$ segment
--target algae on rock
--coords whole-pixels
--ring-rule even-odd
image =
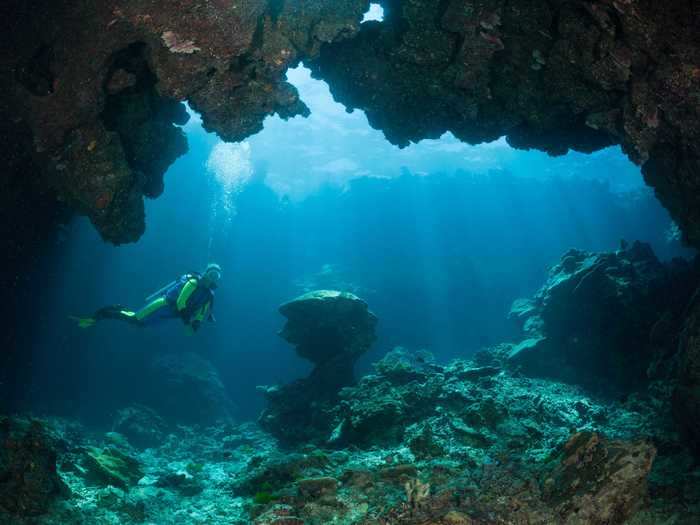
[[[85,459],[87,476],[96,483],[106,485],[111,485],[125,489],[136,484],[143,476],[142,470],[138,460],[112,447],[108,447],[101,449],[92,447],[86,451]]]

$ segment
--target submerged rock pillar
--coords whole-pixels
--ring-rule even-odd
[[[305,294],[281,306],[280,311],[288,320],[279,335],[295,346],[298,355],[314,363],[315,367],[308,377],[283,386],[263,387],[269,406],[261,415],[260,424],[284,443],[319,440],[319,428],[326,428],[323,408],[336,400],[339,390],[354,383],[354,365],[358,358],[368,350],[376,338],[375,331],[377,319],[365,302],[351,293],[327,290],[320,290]]]

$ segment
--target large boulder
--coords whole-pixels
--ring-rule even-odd
[[[261,425],[284,443],[290,444],[323,439],[320,433],[326,428],[329,418],[326,408],[336,400],[339,390],[354,383],[354,365],[358,358],[369,349],[375,338],[376,315],[369,311],[366,303],[352,293],[324,290],[320,290],[305,294],[281,306],[280,311],[288,320],[279,335],[295,346],[298,355],[313,362],[315,366],[309,377],[287,385],[263,388],[269,405],[260,418]]]
[[[547,281],[531,300],[519,300],[514,303],[510,316],[522,326],[524,339],[513,346],[508,356],[508,362],[529,375],[546,376],[584,385],[601,392],[618,394],[647,384],[649,366],[656,360],[663,358],[674,345],[674,328],[682,317],[682,306],[689,289],[673,286],[674,278],[687,270],[687,265],[665,266],[656,258],[649,245],[637,242],[628,247],[625,242],[619,251],[608,253],[592,253],[571,249],[551,271]]]
[[[151,375],[153,379],[142,401],[152,408],[165,419],[173,423],[183,423],[211,425],[221,421],[230,422],[234,407],[216,369],[211,362],[194,353],[173,353],[156,356],[151,363]]]

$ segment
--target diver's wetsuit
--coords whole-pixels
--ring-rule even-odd
[[[84,321],[80,326],[89,326],[100,320],[111,319],[121,320],[142,326],[154,324],[163,320],[179,318],[186,324],[197,330],[204,319],[213,319],[211,311],[212,311],[214,299],[214,292],[208,287],[200,285],[201,276],[197,274],[185,274],[174,285],[136,312],[126,310],[121,305],[108,306],[100,309],[90,318]]]

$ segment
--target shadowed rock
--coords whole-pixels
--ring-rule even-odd
[[[58,475],[56,466],[57,456],[40,422],[23,423],[0,417],[0,508],[17,516],[35,516],[47,512],[51,503],[58,497],[66,495],[69,491]]]
[[[383,131],[389,141],[402,147],[426,138],[438,138],[446,131],[471,144],[494,140],[505,135],[511,146],[524,149],[536,148],[558,156],[572,149],[588,153],[618,143],[634,162],[641,165],[646,179],[692,243],[700,242],[700,194],[697,190],[700,159],[700,105],[695,94],[700,88],[700,12],[693,0],[675,0],[668,3],[612,0],[590,1],[541,0],[506,2],[502,0],[411,0],[384,1],[385,20],[364,24],[356,37],[324,46],[312,66],[316,76],[327,81],[335,98],[349,109],[362,109],[373,127]]]
[[[507,361],[529,374],[553,377],[574,383],[578,383],[605,393],[617,393],[644,386],[651,376],[661,375],[666,354],[675,350],[675,332],[680,324],[692,281],[690,265],[679,262],[673,265],[661,265],[648,244],[635,243],[614,253],[593,253],[571,250],[564,255],[560,263],[552,268],[548,280],[531,301],[516,300],[511,315],[522,327],[525,338],[511,348]],[[685,287],[674,286],[674,280],[685,280]]]
[[[203,425],[212,425],[218,422],[230,421],[234,407],[216,369],[211,362],[193,353],[165,354],[154,358],[151,364],[152,376],[148,391],[144,393],[144,402],[164,418],[172,423],[195,423]]]

